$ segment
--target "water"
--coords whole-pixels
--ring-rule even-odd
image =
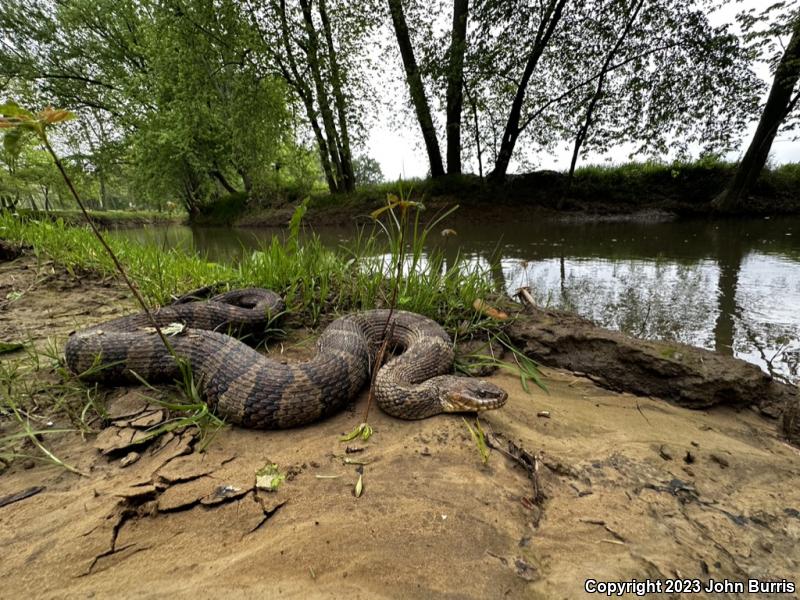
[[[575,311],[599,324],[647,339],[674,340],[734,355],[754,363],[774,375],[797,382],[800,376],[800,216],[734,221],[682,221],[650,223],[536,220],[527,222],[511,217],[505,222],[477,223],[473,220],[450,218],[444,226],[457,230],[457,237],[431,236],[429,247],[439,246],[452,261],[459,250],[464,257],[487,268],[496,283],[513,295],[520,286],[528,286],[540,305]],[[233,262],[283,231],[276,229],[240,230],[221,228],[170,226],[128,230],[120,233],[142,241],[154,241],[166,247],[184,246],[219,262]],[[355,226],[314,228],[327,245],[347,244],[355,232]]]

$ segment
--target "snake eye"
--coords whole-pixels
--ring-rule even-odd
[[[486,391],[482,389],[479,389],[478,392],[478,396],[481,398],[485,398],[487,395]]]

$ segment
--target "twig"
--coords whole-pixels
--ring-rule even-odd
[[[399,285],[402,274],[402,268],[404,260],[405,248],[404,244],[405,240],[405,231],[407,224],[407,210],[404,205],[401,209],[400,234],[396,270],[386,323],[384,325],[381,336],[382,343],[376,359],[372,374],[366,409],[364,414],[363,423],[367,423],[368,416],[374,396],[374,385],[376,380],[377,372],[381,365],[389,340],[393,337],[394,325],[392,318],[395,309]]]
[[[522,301],[525,305],[532,309],[536,308],[536,303],[530,292],[530,289],[526,286],[527,287],[522,287],[517,290],[517,295]]]
[[[112,260],[116,268],[142,308],[167,349],[174,358],[178,360],[174,350],[159,326],[156,320],[137,287],[129,278],[124,268],[115,254],[102,235],[86,209],[60,159],[50,144],[46,134],[42,131],[40,137],[46,149],[54,161],[71,194],[75,200],[93,232]]]
[[[375,364],[372,371],[367,403],[365,412],[362,423],[367,423],[370,409],[374,397],[375,389],[375,383],[378,372],[382,364],[389,342],[393,337],[395,325],[393,320],[389,326],[388,336],[384,334],[383,341],[377,354]]]

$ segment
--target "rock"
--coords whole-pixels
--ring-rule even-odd
[[[538,412],[537,413],[537,417],[544,418],[550,418],[550,412],[548,411],[540,411]]]
[[[726,468],[730,466],[728,460],[723,457],[716,454],[710,454],[709,456],[710,460],[718,464],[722,468]]]
[[[793,401],[787,402],[781,421],[781,429],[783,434],[790,443],[796,446],[800,446],[800,398],[795,398]]]
[[[665,445],[661,445],[659,449],[659,454],[663,460],[673,460],[673,454],[669,447]]]
[[[140,393],[134,391],[130,391],[124,395],[110,401],[107,407],[108,420],[115,421],[137,416],[143,413],[148,407],[149,403]]]
[[[564,312],[528,307],[511,322],[506,331],[512,343],[530,358],[544,365],[588,374],[595,383],[608,389],[661,398],[689,408],[705,408],[719,404],[748,406],[754,403],[765,415],[776,416],[782,413],[785,406],[791,406],[795,416],[784,422],[784,431],[789,439],[800,441],[800,398],[796,387],[775,381],[753,364],[722,354],[681,344],[636,339],[621,333],[602,328],[579,316]]]
[[[145,432],[131,428],[123,428],[110,426],[99,433],[94,443],[94,447],[100,451],[103,455],[108,455],[124,451],[133,446],[139,446],[151,440]]]
[[[127,467],[136,462],[141,458],[140,454],[134,451],[131,451],[124,457],[120,461],[120,467],[123,468]]]

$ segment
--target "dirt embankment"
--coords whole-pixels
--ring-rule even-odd
[[[748,409],[689,410],[656,399],[609,392],[568,371],[544,370],[549,393],[536,389],[527,395],[512,376],[491,377],[510,392],[506,407],[480,417],[498,448],[527,451],[543,493],[540,503],[529,471],[497,449],[484,466],[460,416],[442,416],[418,422],[401,422],[373,410],[369,419],[376,432],[367,443],[337,441],[362,419],[364,395],[347,411],[309,427],[274,433],[225,428],[201,454],[192,431],[170,434],[135,448],[140,458],[125,468],[121,462],[131,449],[107,452],[122,435],[134,436],[160,415],[141,398],[148,390],[111,390],[106,394],[111,428],[99,434],[47,436],[46,441],[55,453],[86,476],[18,459],[0,475],[0,497],[27,491],[34,495],[0,506],[0,574],[7,597],[150,597],[443,598],[571,598],[583,595],[584,581],[668,578],[795,580],[800,569],[800,455],[780,440],[774,424]],[[70,329],[115,316],[133,307],[117,283],[75,278],[24,257],[0,266],[0,298],[10,297],[0,314],[0,339],[25,339],[42,346],[50,335],[62,343]],[[275,463],[288,477],[276,493],[254,489],[255,472],[267,463]],[[360,498],[353,495],[360,469],[364,488]],[[12,430],[12,423],[0,417],[0,436]],[[733,598],[737,594],[711,593],[708,597]],[[288,353],[303,357],[308,345]],[[343,464],[346,457],[368,464]],[[365,449],[347,454],[347,446]]]

